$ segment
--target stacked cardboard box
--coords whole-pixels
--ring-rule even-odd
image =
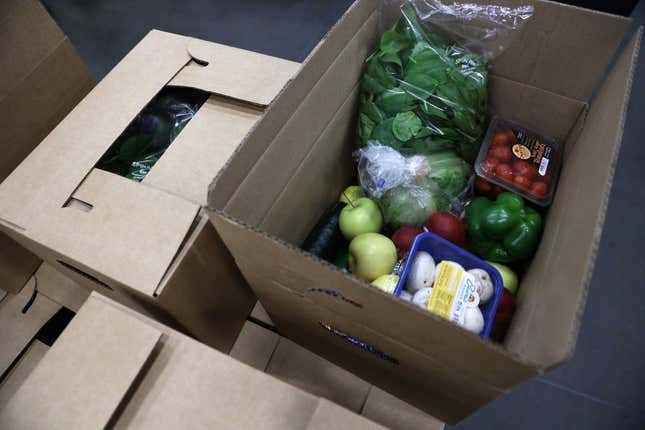
[[[13,170],[93,87],[94,82],[87,69],[68,39],[48,14],[40,2],[36,0],[4,0],[0,8],[0,109],[2,121],[2,136],[0,140],[0,182],[4,180]],[[0,234],[0,290],[16,293],[21,288],[41,263],[38,258],[4,234]]]

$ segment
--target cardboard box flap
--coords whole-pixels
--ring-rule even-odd
[[[157,188],[181,196],[201,205],[207,205],[208,186],[217,173],[225,164],[240,143],[263,114],[261,109],[224,99],[216,95],[212,95],[177,137],[142,182]]]
[[[554,367],[569,358],[573,352],[601,235],[614,171],[619,151],[632,81],[642,34],[641,26],[624,49],[592,103],[583,129],[577,142],[567,142],[567,146],[574,145],[568,151],[554,201],[550,209],[540,249],[522,282],[519,294],[518,309],[507,337],[508,348],[545,367]],[[594,175],[589,174],[591,167]]]
[[[190,63],[175,76],[169,84],[171,85],[192,87],[266,107],[297,72],[300,67],[299,63],[228,46],[191,38],[187,45],[188,54],[196,61]]]
[[[57,341],[16,393],[0,412],[0,428],[31,429],[103,428],[108,426],[110,419],[151,354],[161,336],[161,332],[136,318],[110,306],[103,306],[98,300],[88,300]]]

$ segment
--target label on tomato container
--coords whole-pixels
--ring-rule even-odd
[[[435,275],[435,280],[430,299],[427,308],[429,311],[458,324],[463,324],[466,307],[477,307],[480,300],[476,290],[475,278],[471,274],[467,273],[461,265],[451,261],[442,261],[437,265]]]
[[[543,142],[538,138],[533,136],[529,136],[522,131],[516,131],[515,134],[518,142],[512,146],[512,153],[517,159],[526,160],[530,163],[534,164],[538,169],[538,174],[545,177],[549,163],[549,159],[554,148],[550,144]]]

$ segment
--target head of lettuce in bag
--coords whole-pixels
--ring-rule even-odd
[[[358,175],[362,189],[379,203],[385,222],[394,229],[406,225],[423,226],[432,212],[448,210],[451,202],[463,191],[472,173],[472,167],[450,149],[427,155],[404,156],[391,147],[373,143],[357,151],[356,156],[358,163]]]
[[[405,155],[434,153],[439,150],[452,149],[468,162],[473,162],[477,154],[485,128],[485,118],[487,95],[487,80],[486,59],[499,53],[510,41],[509,34],[524,23],[532,13],[532,6],[514,8],[469,4],[462,9],[457,5],[446,5],[437,0],[410,0],[401,7],[401,17],[394,26],[382,34],[378,50],[367,59],[361,86],[358,130],[359,146],[363,147],[371,141],[390,146]],[[461,45],[448,43],[439,33],[468,45],[472,50],[464,49]],[[422,10],[424,19],[420,20],[416,10]],[[495,45],[497,51],[493,53],[487,47]],[[428,24],[428,32],[421,23]],[[477,54],[476,46],[482,47]]]

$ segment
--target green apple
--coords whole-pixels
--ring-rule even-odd
[[[399,281],[400,277],[397,275],[390,274],[386,274],[380,276],[370,283],[371,285],[389,294],[393,294]]]
[[[383,275],[390,274],[394,268],[397,261],[397,251],[393,242],[387,237],[377,233],[364,233],[354,238],[349,245],[349,263],[350,271],[357,276],[371,282]]]
[[[487,261],[487,263],[491,265],[497,269],[500,273],[503,281],[503,285],[511,294],[515,295],[517,291],[518,287],[518,278],[516,274],[508,267],[504,265],[498,263]]]
[[[342,233],[345,238],[350,241],[357,236],[366,233],[378,233],[382,226],[383,220],[381,212],[377,204],[372,200],[366,197],[361,197],[346,205],[342,210],[339,219],[339,226]]]
[[[356,185],[353,185],[346,188],[341,194],[338,201],[348,204],[358,199],[363,196],[362,190],[360,186]]]

